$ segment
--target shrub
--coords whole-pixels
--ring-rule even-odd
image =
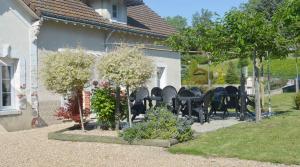
[[[96,113],[97,118],[98,122],[99,123],[101,128],[106,130],[110,128],[114,129],[115,127],[115,123],[116,117],[115,113],[116,109],[116,104],[115,89],[113,89],[109,87],[105,87],[101,88],[98,88],[93,91],[93,94],[91,100],[91,106],[92,112]],[[120,105],[121,110],[121,114],[119,119],[123,119],[126,115],[127,111],[127,99],[124,93],[122,94],[121,95],[121,107]]]
[[[183,142],[192,139],[193,136],[193,132],[191,128],[191,122],[185,119],[180,119],[169,111],[166,107],[158,107],[160,108],[151,109],[148,111],[145,117],[145,121],[140,123],[135,124],[132,128],[128,128],[123,131],[120,135],[125,140],[131,143],[136,140],[147,139],[176,139],[180,142]]]
[[[297,110],[300,110],[300,93],[299,93],[295,96],[294,100],[296,107]]]

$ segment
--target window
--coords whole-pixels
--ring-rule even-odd
[[[112,8],[112,14],[113,18],[117,18],[118,16],[118,10],[117,5],[113,5]]]
[[[1,98],[0,103],[0,108],[7,108],[12,107],[13,103],[12,102],[12,87],[11,83],[12,79],[13,70],[12,66],[9,65],[5,66],[1,66],[0,64],[0,77],[1,75],[0,82],[0,94]]]

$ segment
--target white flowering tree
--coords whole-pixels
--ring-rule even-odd
[[[151,59],[147,58],[142,50],[138,47],[130,47],[126,45],[121,45],[105,56],[101,58],[97,66],[100,73],[104,78],[114,82],[118,86],[125,86],[127,90],[127,97],[129,97],[130,90],[131,88],[135,88],[141,86],[147,82],[147,80],[151,78],[154,71],[154,66]],[[129,121],[131,127],[131,111],[129,98],[128,99]]]
[[[48,54],[43,57],[42,62],[43,64],[41,72],[41,78],[46,88],[51,91],[60,94],[64,96],[68,96],[74,101],[76,105],[73,109],[79,111],[80,120],[82,128],[84,131],[83,120],[83,116],[81,100],[82,92],[85,84],[90,80],[92,73],[92,66],[94,61],[94,57],[85,53],[82,49],[78,48],[79,49],[73,50],[67,49],[63,51],[59,52],[53,52]]]

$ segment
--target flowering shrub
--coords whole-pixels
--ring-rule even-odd
[[[78,101],[77,97],[72,97],[74,98],[69,98],[65,104],[64,103],[64,107],[59,107],[55,112],[55,116],[59,118],[57,119],[73,120],[75,122],[79,123],[80,121],[80,117],[79,110]],[[89,109],[84,109],[83,114],[84,117],[87,117],[91,113]],[[82,96],[78,96],[81,98],[79,99],[80,101],[82,105]]]

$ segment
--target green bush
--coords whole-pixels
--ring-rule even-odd
[[[166,107],[158,107],[160,108],[151,109],[148,111],[145,117],[145,121],[140,123],[135,124],[132,128],[128,128],[123,131],[120,135],[125,140],[131,143],[136,140],[147,139],[176,139],[180,142],[185,142],[183,141],[191,140],[193,136],[193,132],[191,128],[191,122],[185,119],[180,119],[169,111]]]
[[[116,100],[114,96],[112,94],[112,89],[108,88],[104,88],[102,89],[96,89],[93,93],[93,95],[91,101],[91,106],[92,112],[96,113],[97,118],[100,125],[102,129],[114,128],[115,126],[115,108]]]
[[[299,93],[295,96],[294,100],[296,107],[297,110],[300,110],[300,93]]]
[[[93,91],[93,94],[91,100],[91,109],[93,113],[96,113],[96,116],[99,124],[101,128],[106,130],[110,128],[114,129],[115,128],[116,114],[115,116],[116,106],[116,99],[115,94],[116,90],[108,86],[103,86],[105,87],[98,88]],[[120,114],[118,119],[121,120],[125,119],[128,114],[127,97],[126,97],[124,92],[121,92],[120,110]]]

